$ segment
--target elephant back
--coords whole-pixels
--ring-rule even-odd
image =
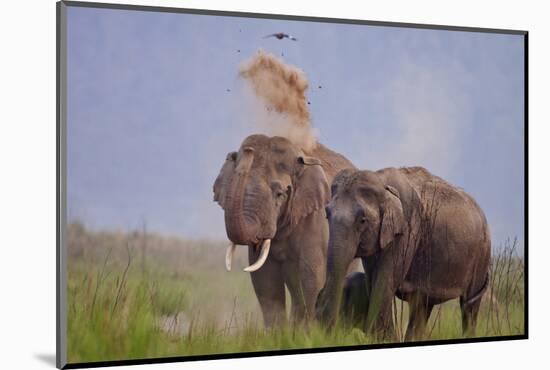
[[[440,177],[433,174],[423,167],[417,166],[415,167],[403,167],[399,169],[407,178],[422,200],[425,206],[429,203],[436,202],[443,202],[447,204],[455,202],[458,204],[468,204],[476,208],[481,211],[473,197],[460,188],[451,184]]]
[[[319,143],[315,148],[308,153],[307,154],[317,158],[321,163],[329,184],[331,183],[338,172],[345,169],[357,169],[347,158],[340,154],[334,151]]]

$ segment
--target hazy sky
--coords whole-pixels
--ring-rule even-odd
[[[313,124],[319,131],[320,141],[349,158],[357,167],[374,170],[389,166],[422,165],[473,195],[486,213],[495,245],[514,235],[523,241],[524,187],[524,111],[523,36],[272,20],[68,7],[68,219],[78,219],[95,228],[137,228],[145,220],[149,229],[191,238],[226,238],[222,210],[212,199],[212,185],[228,151],[236,150],[247,135],[258,131],[246,109],[237,73],[239,64],[261,48],[304,70],[310,80],[309,98]],[[299,38],[299,42],[262,38],[267,34],[284,31]]]

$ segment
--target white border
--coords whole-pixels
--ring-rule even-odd
[[[2,55],[2,118],[0,140],[0,166],[3,175],[0,196],[0,225],[2,225],[0,279],[2,286],[2,298],[0,306],[2,321],[2,368],[52,368],[55,349],[55,50],[55,2],[50,0],[5,1],[0,28]],[[367,4],[355,1],[315,2],[284,0],[261,2],[239,0],[167,1],[113,1],[115,3],[225,10],[447,25],[528,30],[530,55],[530,187],[530,340],[524,341],[437,346],[247,359],[240,359],[141,366],[153,369],[232,369],[255,366],[270,369],[285,367],[332,368],[342,367],[437,368],[453,369],[480,368],[514,369],[530,364],[547,363],[548,334],[550,330],[548,275],[549,252],[548,237],[544,231],[545,210],[549,208],[547,192],[550,187],[547,159],[549,146],[545,142],[550,124],[548,97],[544,92],[548,85],[550,29],[544,2],[528,1],[516,2],[498,1],[379,1]]]

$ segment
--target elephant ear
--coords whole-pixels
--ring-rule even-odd
[[[298,168],[297,173],[293,179],[294,193],[292,199],[290,214],[290,222],[293,227],[303,218],[315,211],[324,208],[330,200],[330,190],[327,178],[319,160],[311,157],[302,156],[298,158]]]
[[[235,168],[235,164],[237,156],[237,152],[231,152],[227,154],[226,159],[221,169],[219,174],[216,179],[213,186],[214,197],[214,201],[217,202],[224,210],[224,205],[225,197],[227,189],[227,184],[229,184]]]
[[[397,235],[402,234],[405,226],[405,221],[402,204],[398,190],[391,186],[387,185],[386,187],[384,203],[382,209],[382,219],[380,233],[380,246],[382,250],[391,243]]]

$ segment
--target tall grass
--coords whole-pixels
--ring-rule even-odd
[[[147,233],[143,230],[133,233],[89,231],[76,222],[68,227],[68,362],[81,362],[222,353],[226,353],[365,344],[375,343],[375,339],[367,336],[358,329],[349,330],[339,325],[329,333],[314,323],[307,328],[287,326],[267,330],[263,328],[260,310],[248,275],[237,268],[246,265],[245,250],[237,252],[234,271],[226,273],[223,261],[225,244],[213,241],[188,241]],[[490,286],[482,304],[477,329],[477,336],[523,334],[523,321],[523,259],[517,252],[517,241],[510,241],[493,258]],[[427,339],[445,339],[462,337],[460,311],[457,302],[451,301],[435,308],[429,323]],[[394,320],[397,328],[403,332],[406,327],[407,305],[396,300]]]

